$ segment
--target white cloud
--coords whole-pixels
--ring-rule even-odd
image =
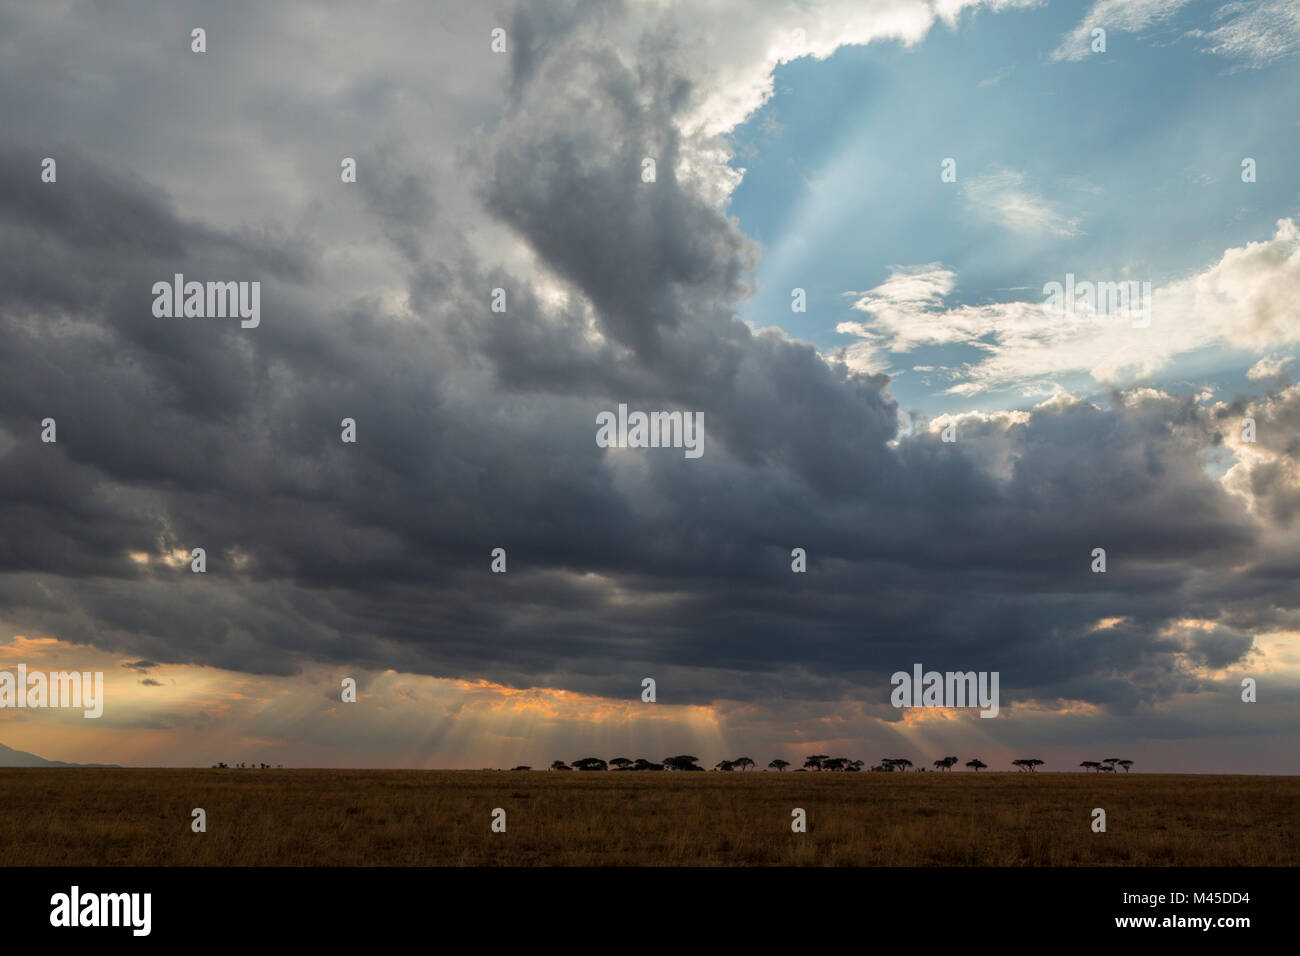
[[[1233,453],[1235,460],[1220,479],[1224,489],[1240,496],[1254,515],[1279,519],[1263,526],[1282,534],[1290,533],[1290,519],[1300,511],[1300,465],[1296,461],[1293,448],[1300,435],[1300,385],[1293,385],[1280,392],[1247,405],[1244,410],[1225,419],[1222,431],[1225,446]],[[1255,441],[1243,441],[1241,421],[1248,417],[1256,421]],[[1226,414],[1229,405],[1219,402],[1215,410]]]
[[[1192,280],[1170,286],[1167,293],[1178,310],[1206,326],[1217,339],[1238,347],[1262,349],[1296,341],[1300,336],[1300,231],[1295,220],[1282,219],[1277,221],[1275,235],[1270,239],[1227,250],[1217,264]]]
[[[978,86],[982,88],[985,87],[997,86],[1012,74],[1014,70],[1014,66],[1007,66],[997,71],[979,82]]]
[[[1194,30],[1189,35],[1201,37],[1210,42],[1206,51],[1236,59],[1251,67],[1262,67],[1276,60],[1300,51],[1300,4],[1293,0],[1259,0],[1253,3],[1228,3],[1215,14],[1226,23],[1210,31]]]
[[[1133,33],[1144,29],[1171,16],[1190,0],[1097,0],[1077,26],[1063,37],[1060,45],[1052,55],[1052,60],[1080,61],[1091,53],[1092,29],[1101,27],[1109,33],[1116,32]]]
[[[1278,377],[1295,359],[1289,356],[1281,359],[1262,358],[1247,371],[1247,378],[1253,382],[1264,381]]]
[[[1237,60],[1244,66],[1258,68],[1300,51],[1300,4],[1293,0],[1238,0],[1221,5],[1211,16],[1221,24],[1211,29],[1195,29],[1187,31],[1186,36],[1207,40],[1204,51]],[[1078,61],[1089,55],[1092,29],[1099,26],[1110,32],[1135,33],[1166,21],[1187,4],[1190,0],[1097,0],[1078,24],[1062,38],[1061,44],[1052,55],[1053,60]]]
[[[729,165],[730,147],[717,137],[732,130],[766,102],[774,90],[774,70],[779,64],[807,56],[824,60],[842,47],[890,39],[908,46],[921,42],[937,21],[955,25],[963,12],[984,9],[995,11],[1037,5],[1041,0],[836,0],[804,6],[795,4],[759,5],[748,1],[692,4],[647,0],[637,12],[657,11],[659,35],[673,38],[671,53],[665,53],[675,69],[691,79],[691,101],[682,116],[683,156],[677,172],[689,171],[693,182],[720,205],[740,181]],[[604,33],[625,29],[627,36],[619,41],[631,48],[646,40],[645,18],[639,16],[621,21],[601,17],[597,28]]]
[[[1227,250],[1217,262],[1198,274],[1153,288],[1150,326],[1135,329],[1131,320],[1110,316],[1051,318],[1043,313],[1042,300],[945,307],[942,300],[955,288],[956,274],[937,263],[896,269],[881,286],[859,295],[852,307],[871,316],[867,321],[841,323],[836,331],[859,337],[856,354],[878,368],[889,353],[905,353],[925,345],[964,345],[981,349],[985,356],[954,371],[955,383],[947,391],[967,395],[1006,387],[1040,387],[1068,374],[1087,373],[1101,383],[1119,384],[1151,374],[1183,354],[1212,347],[1262,350],[1300,343],[1300,230],[1294,220],[1282,219],[1270,239]],[[1112,277],[1100,276],[1088,278],[1105,282]]]
[[[989,175],[968,180],[963,185],[963,194],[968,206],[978,215],[1015,232],[1032,235],[1052,235],[1062,238],[1070,238],[1080,234],[1078,218],[1066,214],[1049,201],[1025,188],[1025,174],[1017,171],[1000,170]]]

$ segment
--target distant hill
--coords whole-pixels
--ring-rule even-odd
[[[27,752],[16,750],[0,744],[0,768],[7,767],[116,767],[120,765],[94,764],[80,764],[49,760]]]

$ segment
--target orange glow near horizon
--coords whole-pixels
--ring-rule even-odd
[[[1105,721],[1106,709],[1081,700],[1003,699],[997,719],[979,718],[978,708],[894,707],[849,698],[819,709],[796,702],[729,701],[682,705],[640,702],[638,684],[623,700],[553,687],[512,687],[485,679],[458,679],[306,662],[294,675],[259,675],[194,664],[140,665],[137,658],[53,638],[18,635],[0,646],[0,669],[101,671],[104,675],[104,716],[94,720],[70,709],[0,710],[0,744],[52,760],[144,766],[198,766],[245,761],[289,766],[445,768],[550,764],[550,760],[595,755],[661,760],[667,754],[694,753],[707,763],[753,750],[762,767],[775,755],[799,767],[809,752],[857,757],[908,756],[928,760],[950,753],[976,754],[992,765],[1011,750],[1004,732],[1020,723],[1054,721],[1065,732],[1079,721]],[[1300,676],[1293,633],[1274,633],[1259,652],[1277,672]],[[340,692],[344,676],[357,679],[358,702],[343,703]],[[1161,706],[1194,706],[1196,695],[1184,695]],[[1252,660],[1251,673],[1267,673],[1264,661]]]

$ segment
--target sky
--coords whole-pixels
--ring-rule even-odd
[[[103,671],[105,713],[0,708],[0,744],[63,761],[172,766],[243,762],[336,767],[508,767],[595,756],[736,758],[980,758],[996,770],[1030,756],[1059,771],[1114,754],[1164,772],[1299,773],[1300,683],[1300,395],[1294,355],[1300,328],[1300,8],[1289,2],[959,0],[465,3],[0,3],[0,669]],[[893,707],[891,675],[913,668],[998,673],[1000,711]],[[619,406],[703,415],[705,452],[602,446],[596,416]],[[186,280],[260,282],[260,321],[156,315],[154,283]],[[1143,309],[1046,308],[1051,283],[1137,283]]]

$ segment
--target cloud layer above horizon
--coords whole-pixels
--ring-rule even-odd
[[[245,714],[240,739],[273,739],[282,763],[327,746],[309,726],[342,675],[364,672],[389,689],[414,675],[477,701],[509,701],[511,735],[527,741],[529,708],[576,750],[605,716],[671,750],[662,722],[643,732],[623,709],[650,675],[695,741],[729,745],[883,742],[906,717],[888,705],[890,673],[912,667],[999,671],[1006,716],[964,729],[991,748],[1076,748],[1098,727],[1173,767],[1180,741],[1251,754],[1246,769],[1297,771],[1291,739],[1300,717],[1300,468],[1300,393],[1290,356],[1300,335],[1300,237],[1293,155],[1286,204],[1268,210],[1268,229],[1189,238],[1180,267],[1125,275],[1153,279],[1153,325],[1044,317],[1038,270],[1001,298],[967,294],[964,269],[919,225],[893,259],[872,260],[861,285],[822,283],[818,336],[791,324],[790,283],[763,271],[796,236],[748,234],[747,128],[765,118],[787,68],[828,71],[855,49],[915,58],[941,38],[1065,17],[1030,55],[1044,69],[1084,71],[1087,24],[1112,22],[1111,56],[1138,56],[1140,43],[1181,43],[1231,82],[1295,78],[1297,26],[1268,1],[1188,24],[1198,5],[1100,1],[1081,20],[1037,3],[888,0],[821,4],[531,3],[497,9],[461,4],[253,4],[0,5],[0,503],[0,633],[188,674],[241,674],[271,700],[298,687],[309,704]],[[1019,242],[1067,251],[1106,227],[1061,197],[1069,189],[1009,154],[941,183],[938,154],[924,188],[861,186],[928,211],[938,195],[964,220]],[[705,455],[597,447],[596,414],[618,406],[703,412]],[[260,280],[262,323],[154,318],[150,287],[179,273],[197,280]],[[165,723],[183,739],[225,719],[215,703],[187,710],[171,701]],[[346,753],[410,761],[409,745],[384,755],[382,720]],[[463,728],[439,759],[477,767],[476,736]],[[1240,388],[1197,372],[1198,357],[1228,353]],[[421,695],[392,690],[402,716],[387,730],[419,726]],[[1271,682],[1257,706],[1239,702],[1240,676]],[[141,720],[152,685],[134,683],[132,720]],[[925,401],[901,398],[899,380],[924,381]],[[207,549],[207,574],[189,573],[189,550]],[[807,549],[809,573],[791,574],[791,549]],[[192,27],[207,29],[208,53],[190,52]],[[357,183],[340,183],[342,158],[357,158]],[[39,180],[45,156],[58,158],[57,184]],[[509,54],[489,51],[493,28],[506,29]],[[356,419],[357,444],[339,442],[341,419]],[[492,549],[507,550],[508,574],[490,572]],[[40,442],[42,419],[57,420],[57,444]],[[1096,547],[1108,551],[1107,574],[1089,571]],[[545,758],[503,744],[500,759]],[[642,182],[643,158],[656,159],[656,182]]]

